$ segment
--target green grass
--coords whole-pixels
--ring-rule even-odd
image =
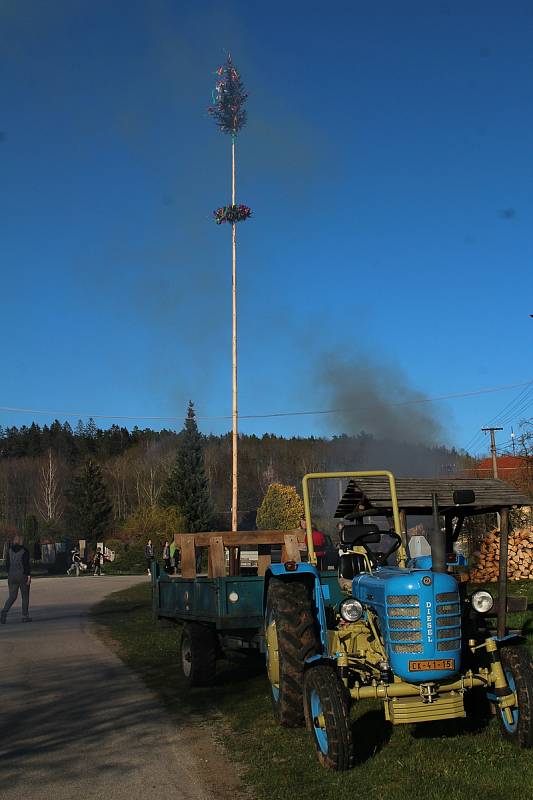
[[[178,663],[179,627],[154,621],[151,614],[148,585],[142,585],[112,595],[95,609],[95,619],[104,637],[111,636],[117,644],[119,655],[160,697],[176,719],[209,720],[229,751],[232,760],[243,764],[243,776],[255,797],[273,800],[299,799],[314,800],[338,800],[342,797],[372,800],[530,800],[533,795],[533,751],[519,751],[502,739],[495,719],[401,726],[390,729],[385,724],[381,704],[365,702],[355,707],[353,718],[358,765],[348,773],[334,773],[321,769],[313,753],[311,739],[305,729],[285,730],[275,724],[271,713],[269,684],[263,671],[254,673],[247,666],[220,662],[215,687],[188,691],[181,677]],[[526,593],[533,601],[533,582],[512,586],[512,593]],[[513,616],[512,625],[525,624],[529,629],[533,614],[529,613]],[[529,632],[529,646],[533,647],[533,636]]]

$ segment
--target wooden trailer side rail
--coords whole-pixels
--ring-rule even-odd
[[[271,545],[282,545],[282,561],[301,561],[300,551],[305,549],[305,531],[299,529],[283,531],[275,531],[201,532],[193,534],[174,534],[174,544],[181,552],[181,576],[185,578],[193,578],[197,577],[196,566],[196,549],[200,547],[209,547],[208,560],[208,577],[225,577],[227,573],[225,553],[226,548],[234,548],[246,545],[252,545],[258,548],[258,575],[264,575],[271,562]]]

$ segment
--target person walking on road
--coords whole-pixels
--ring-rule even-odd
[[[67,571],[67,575],[71,575],[74,570],[78,578],[80,574],[80,569],[81,557],[79,551],[75,549],[71,551],[71,565]]]
[[[153,540],[149,539],[145,547],[144,552],[147,563],[147,570],[149,577],[151,574],[151,564],[154,558],[154,549],[152,545],[152,541]]]
[[[8,550],[6,558],[6,567],[8,574],[8,580],[9,596],[0,615],[0,623],[5,625],[7,615],[18,596],[20,589],[22,601],[22,622],[32,622],[31,617],[29,615],[29,600],[31,579],[30,560],[29,551],[23,546],[23,537],[17,534],[14,539]]]
[[[95,555],[93,560],[94,568],[93,576],[102,576],[102,566],[104,558],[103,554],[100,547],[98,547]]]

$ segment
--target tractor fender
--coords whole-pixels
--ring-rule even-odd
[[[271,578],[281,579],[288,582],[293,581],[297,581],[305,583],[312,590],[315,608],[317,624],[320,632],[320,638],[324,654],[328,654],[328,642],[326,616],[323,589],[320,580],[320,575],[317,569],[311,564],[299,562],[295,564],[295,569],[287,570],[284,563],[275,564],[271,564],[265,574],[263,596],[263,617],[265,613],[268,588]]]
[[[304,666],[304,670],[314,667],[318,665],[323,665],[332,667],[336,668],[336,659],[334,656],[322,654],[318,654],[310,657],[306,659]]]
[[[513,632],[502,637],[492,636],[491,638],[499,644],[513,645],[512,644],[518,645],[526,643],[526,638],[521,633],[517,632]]]

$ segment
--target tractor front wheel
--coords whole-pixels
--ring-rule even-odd
[[[511,708],[512,722],[509,721],[501,709],[497,712],[501,733],[504,737],[520,748],[528,748],[533,747],[533,661],[528,650],[525,646],[503,647],[500,652],[501,663],[505,673],[509,687],[516,693],[518,706]]]
[[[272,703],[277,720],[282,726],[291,727],[302,725],[304,721],[303,702],[303,677],[305,659],[319,652],[319,642],[311,592],[304,583],[296,580],[286,580],[271,578],[268,588],[265,619],[265,629],[267,669],[271,687]]]
[[[208,626],[195,623],[186,623],[183,628],[180,649],[180,661],[182,673],[189,687],[212,685],[216,672],[217,637],[215,632]]]
[[[333,669],[329,666],[319,665],[309,669],[304,676],[304,708],[307,727],[313,739],[318,759],[323,767],[339,771],[349,769],[353,766],[354,756],[351,726],[349,717],[350,701],[344,686]]]

